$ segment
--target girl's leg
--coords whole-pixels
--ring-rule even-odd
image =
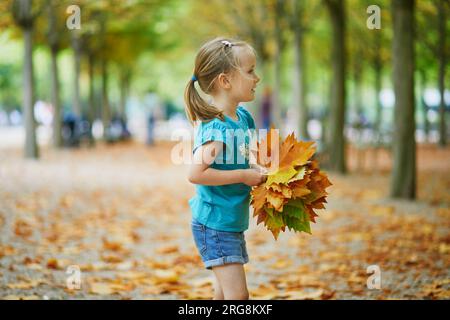
[[[222,289],[223,295],[225,300],[245,300],[249,299],[249,295],[246,282],[246,278],[244,268],[242,264],[228,264],[221,266],[213,267],[213,271],[215,275],[218,280],[219,284]]]
[[[214,276],[213,284],[214,288],[214,296],[213,300],[223,300],[224,298],[224,296],[222,288],[219,282],[219,281],[215,275]]]

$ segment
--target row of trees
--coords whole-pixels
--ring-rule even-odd
[[[203,8],[204,12],[216,11],[228,14],[228,28],[241,37],[250,39],[260,55],[264,79],[270,79],[273,85],[274,123],[277,128],[280,124],[281,103],[280,99],[282,66],[281,57],[287,46],[291,46],[294,53],[292,85],[290,89],[294,93],[291,106],[298,109],[299,132],[302,137],[307,137],[306,123],[308,119],[307,86],[310,80],[307,51],[305,45],[307,41],[314,41],[317,49],[330,52],[329,57],[323,56],[321,52],[314,52],[314,58],[324,61],[332,70],[329,98],[329,118],[325,120],[327,134],[325,138],[326,152],[329,156],[329,165],[332,170],[342,173],[347,172],[345,156],[346,144],[344,129],[348,99],[347,81],[353,80],[355,106],[360,110],[363,104],[361,91],[365,71],[371,70],[376,102],[375,130],[379,132],[382,119],[380,96],[382,88],[383,75],[389,73],[395,92],[395,112],[393,146],[393,163],[391,195],[395,197],[415,198],[415,173],[416,169],[415,158],[415,73],[422,74],[422,92],[429,83],[427,76],[433,73],[437,75],[440,96],[439,119],[439,145],[445,146],[447,133],[446,126],[444,94],[445,69],[447,65],[448,49],[446,38],[449,27],[447,19],[450,1],[442,0],[421,1],[407,0],[377,1],[382,28],[369,30],[366,24],[369,15],[365,12],[374,1],[331,0],[315,1],[278,0],[268,1],[232,1],[214,0],[214,8]],[[327,45],[322,46],[315,31],[313,40],[307,38],[312,29],[320,29],[320,12],[324,7],[328,13],[332,36],[326,39]],[[273,66],[272,78],[268,76],[268,65]],[[425,115],[425,127],[427,132],[427,119]]]
[[[32,49],[37,45],[47,47],[51,56],[51,100],[55,108],[54,145],[60,146],[60,98],[58,60],[61,51],[69,49],[73,52],[74,69],[72,109],[78,116],[81,112],[79,81],[81,72],[89,78],[88,113],[90,120],[100,116],[106,129],[112,116],[109,95],[111,66],[116,67],[120,93],[119,111],[124,116],[124,108],[136,68],[136,61],[144,52],[160,52],[166,56],[173,52],[193,52],[207,38],[223,34],[233,35],[250,41],[257,51],[263,81],[273,88],[272,104],[274,124],[279,127],[281,123],[281,110],[287,105],[297,111],[300,136],[306,139],[310,97],[316,92],[325,97],[327,116],[323,120],[326,151],[331,169],[343,174],[346,170],[344,126],[350,99],[358,112],[364,105],[362,89],[367,82],[373,88],[376,112],[374,122],[375,131],[379,131],[383,120],[379,95],[387,80],[392,81],[396,96],[395,115],[395,134],[393,146],[394,164],[391,192],[393,196],[413,198],[415,194],[415,97],[413,93],[416,84],[415,75],[420,75],[420,95],[431,82],[437,82],[441,97],[440,114],[440,145],[446,145],[445,106],[443,96],[448,53],[447,32],[449,28],[447,18],[450,6],[448,0],[415,1],[411,0],[379,0],[381,29],[369,30],[366,23],[369,16],[367,9],[374,2],[367,0],[258,0],[162,1],[135,0],[131,3],[117,0],[80,1],[28,0],[8,0],[0,5],[3,12],[11,11],[10,20],[0,20],[1,25],[14,29],[14,36],[24,40],[24,64],[23,107],[26,121],[26,157],[38,157],[32,108],[34,96]],[[81,9],[82,29],[69,30],[65,22],[74,11],[67,13],[67,8],[74,3]],[[95,78],[100,80],[101,102],[99,110],[94,106]],[[180,6],[186,9],[183,17],[168,14]],[[161,25],[170,21],[173,27],[162,29]],[[348,86],[351,82],[353,93],[349,100]],[[329,90],[320,86],[325,80],[329,83]],[[424,116],[426,132],[429,124]],[[286,91],[291,93],[288,98],[284,95]],[[287,74],[293,77],[286,81]]]
[[[112,112],[109,97],[109,79],[111,74],[110,67],[115,67],[119,81],[120,100],[117,112],[125,119],[125,103],[128,96],[136,60],[146,50],[160,51],[169,49],[173,44],[156,31],[156,26],[164,17],[162,12],[174,5],[173,1],[135,1],[131,4],[117,0],[88,1],[26,0],[9,0],[2,3],[0,9],[11,14],[1,19],[1,25],[12,30],[14,37],[23,39],[23,110],[26,133],[25,156],[31,158],[39,157],[33,108],[35,100],[35,91],[33,59],[33,47],[47,47],[51,58],[51,67],[49,74],[51,100],[54,110],[53,133],[53,142],[56,147],[62,147],[61,126],[60,69],[58,63],[58,57],[62,51],[69,49],[73,51],[73,93],[71,111],[79,118],[84,112],[91,122],[100,115],[105,129],[110,125]],[[80,82],[82,61],[89,79],[89,106],[83,111],[81,105]],[[99,109],[95,107],[94,97],[96,77],[100,79],[101,102]]]

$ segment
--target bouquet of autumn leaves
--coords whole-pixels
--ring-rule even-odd
[[[286,227],[297,232],[305,232],[311,234],[310,222],[315,222],[317,215],[313,210],[318,209],[324,209],[327,193],[324,189],[332,185],[324,172],[320,170],[316,160],[311,160],[315,152],[314,142],[297,141],[293,132],[282,142],[277,130],[272,129],[268,130],[267,137],[256,143],[256,148],[252,148],[251,152],[256,159],[257,167],[265,170],[268,176],[266,182],[252,189],[251,194],[251,203],[254,209],[254,215],[257,219],[258,224],[262,222],[277,240],[280,231],[285,231]]]

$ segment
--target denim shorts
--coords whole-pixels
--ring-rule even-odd
[[[221,231],[209,228],[206,226],[193,219],[191,223],[191,227],[195,243],[206,269],[211,269],[214,267],[234,263],[244,264],[249,261],[244,234],[244,232],[231,232]]]

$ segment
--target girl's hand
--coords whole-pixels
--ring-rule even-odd
[[[249,186],[256,186],[266,181],[268,175],[264,175],[260,170],[254,169],[250,168],[252,169],[244,169],[243,172],[243,179],[242,183],[243,183]]]

